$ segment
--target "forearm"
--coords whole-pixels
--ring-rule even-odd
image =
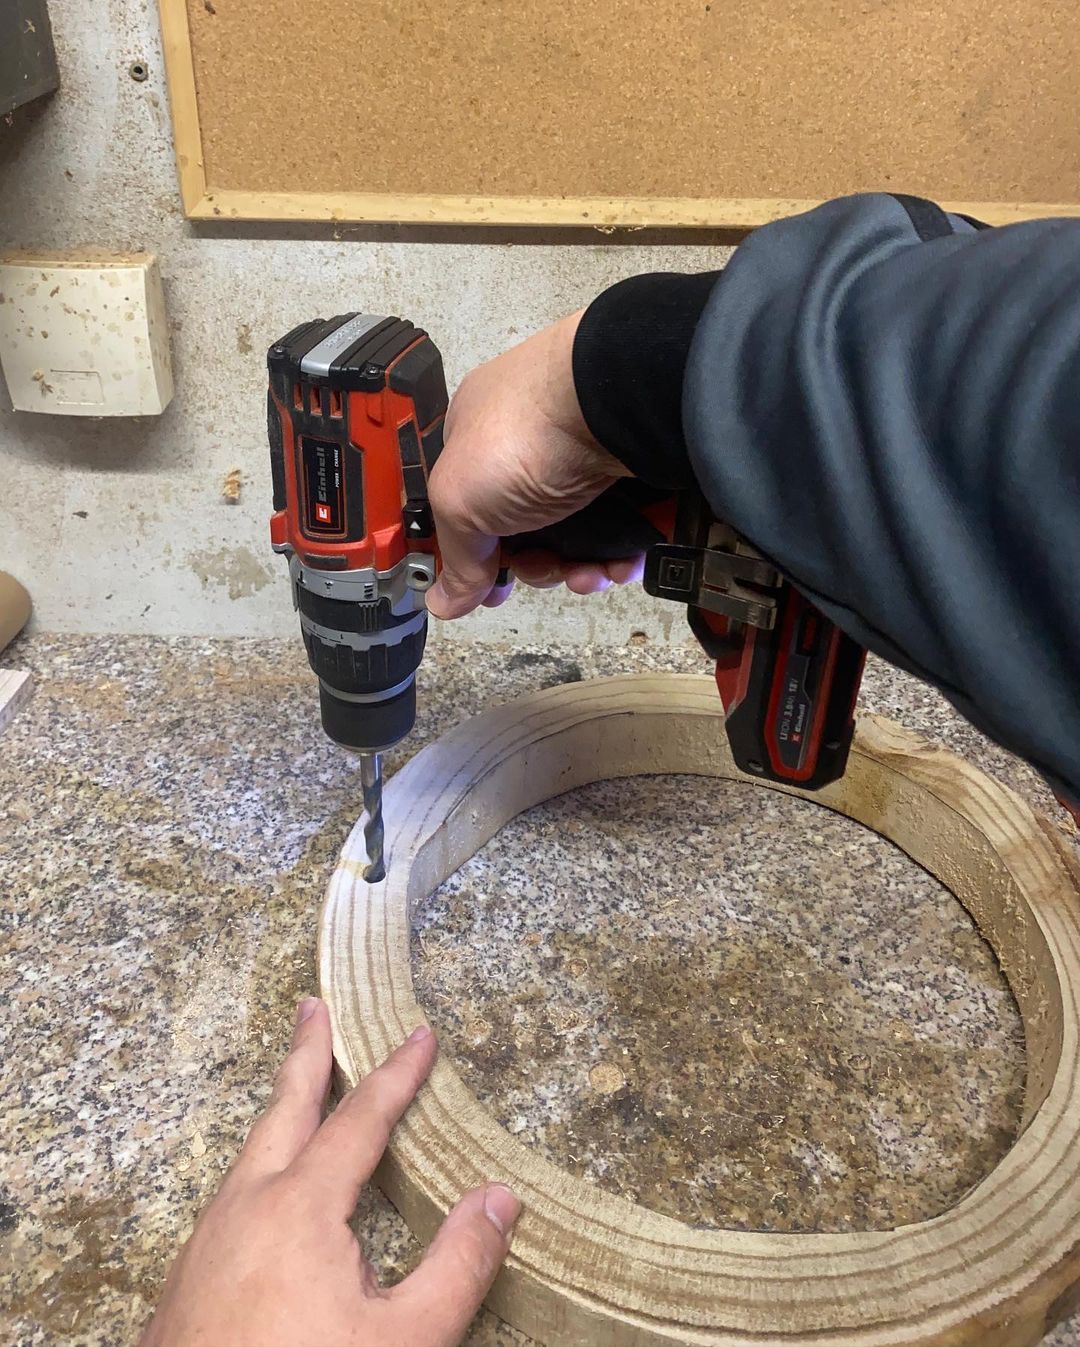
[[[762,229],[743,244],[694,322],[683,379],[681,416],[661,438],[662,478],[679,443],[717,514],[739,528],[858,640],[938,684],[977,722],[1080,794],[1080,706],[1073,673],[1080,659],[1080,614],[1071,592],[1080,557],[1080,223],[1045,222],[1021,226],[921,243],[902,207],[889,197],[852,198]],[[595,431],[597,389],[584,386],[575,360],[583,411]],[[599,338],[593,337],[592,361],[600,364]]]
[[[694,333],[721,272],[699,274],[654,273],[628,278],[603,293],[587,308],[577,329],[573,350],[573,377],[581,409],[591,434],[638,477],[655,486],[680,490],[694,482],[683,425],[683,385]]]

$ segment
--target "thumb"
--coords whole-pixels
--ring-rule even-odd
[[[442,566],[441,573],[427,594],[427,608],[434,616],[443,619],[452,619],[466,615],[480,605],[490,592],[497,578],[500,543],[499,538],[482,533],[439,516],[436,509],[437,534]]]
[[[486,1295],[508,1251],[521,1204],[515,1194],[502,1184],[489,1184],[467,1194],[450,1213],[433,1240],[420,1266],[391,1293],[392,1300],[400,1305],[414,1328],[416,1347],[453,1347],[461,1340]]]

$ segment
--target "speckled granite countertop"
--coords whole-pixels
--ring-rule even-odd
[[[415,920],[414,959],[421,999],[463,1075],[514,1133],[589,1179],[691,1221],[780,1229],[879,1227],[939,1211],[988,1170],[1010,1143],[1023,1087],[1019,1018],[991,957],[952,898],[889,845],[811,806],[738,785],[716,791],[688,777],[594,785],[518,818],[425,903]],[[23,639],[2,662],[35,670],[36,693],[0,741],[0,1198],[0,1341],[20,1344],[127,1345],[145,1319],[169,1260],[267,1097],[297,998],[315,989],[314,938],[322,890],[361,800],[356,763],[324,742],[300,642],[51,638]],[[702,670],[692,647],[548,651],[437,643],[421,669],[420,719],[408,752],[484,706],[554,682],[641,669]],[[863,702],[966,753],[1046,809],[1053,804],[1033,773],[984,741],[929,691],[882,665],[870,668]],[[366,1197],[358,1220],[382,1275],[397,1278],[418,1254],[402,1222],[379,1195]],[[472,1331],[474,1344],[523,1343],[521,1336],[484,1313]],[[1046,1339],[1056,1347],[1080,1347],[1080,1315]],[[670,839],[663,866],[653,865],[657,837]],[[541,875],[531,859],[541,841],[548,859]]]

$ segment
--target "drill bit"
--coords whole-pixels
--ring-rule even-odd
[[[381,757],[380,753],[361,753],[360,760],[364,807],[367,815],[364,831],[368,863],[363,877],[369,883],[379,882],[385,877],[384,854],[384,831],[382,807],[382,790]]]

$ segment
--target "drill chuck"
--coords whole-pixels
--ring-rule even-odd
[[[405,590],[394,609],[389,593],[375,599],[335,597],[326,593],[327,577],[309,572],[294,563],[294,587],[303,638],[311,667],[319,679],[322,722],[327,735],[342,746],[363,752],[382,752],[408,735],[415,721],[415,674],[424,653],[427,631],[427,617],[419,592]],[[392,589],[392,576],[374,576],[375,591]],[[330,579],[330,587],[345,588],[340,580]]]
[[[323,729],[330,739],[344,747],[363,753],[381,753],[393,747],[410,733],[415,723],[416,713],[415,678],[410,678],[403,689],[393,689],[385,695],[359,700],[342,693],[320,680],[320,709]]]

